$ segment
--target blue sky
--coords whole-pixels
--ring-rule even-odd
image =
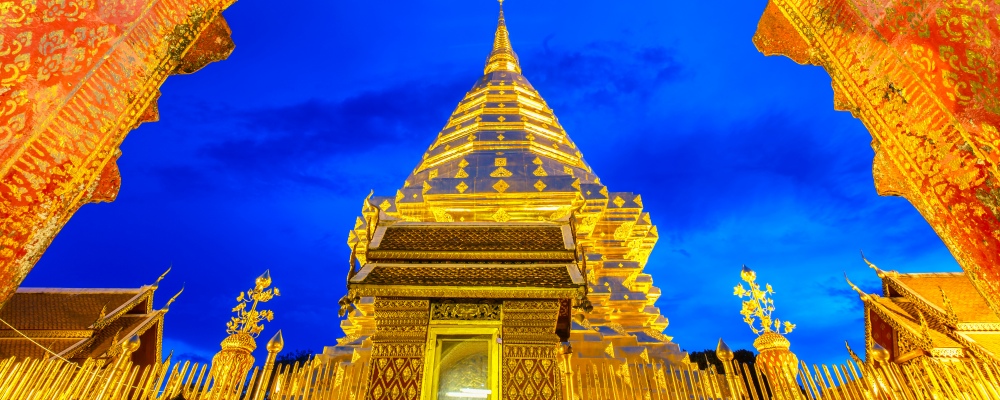
[[[241,0],[225,12],[237,46],[231,58],[191,75],[171,77],[161,89],[160,122],[143,125],[125,140],[121,157],[122,189],[115,203],[86,205],[72,218],[25,281],[24,286],[134,287],[151,282],[171,264],[174,268],[159,292],[157,307],[184,284],[185,290],[166,318],[164,351],[204,361],[218,350],[235,296],[267,268],[283,295],[269,303],[277,317],[262,333],[263,341],[282,328],[288,349],[320,350],[341,336],[335,304],[344,292],[348,257],[347,234],[368,191],[391,195],[400,186],[464,94],[480,75],[492,43],[497,7],[494,1],[378,2],[301,1],[293,3]],[[864,331],[861,304],[843,281],[844,270],[865,290],[878,291],[878,280],[859,258],[861,248],[880,267],[908,272],[960,270],[939,238],[905,199],[876,196],[872,181],[870,137],[860,122],[833,108],[829,77],[821,69],[759,54],[750,41],[766,1],[696,2],[635,1],[631,2],[512,0],[505,5],[508,26],[525,75],[545,98],[608,189],[640,193],[661,236],[646,268],[663,294],[657,305],[671,322],[666,332],[687,351],[713,348],[721,336],[734,348],[750,348],[754,336],[741,320],[739,299],[731,295],[743,263],[775,287],[776,317],[799,324],[789,337],[794,352],[811,364],[844,361],[844,339],[863,349]]]

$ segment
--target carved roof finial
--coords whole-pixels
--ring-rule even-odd
[[[864,254],[861,250],[861,255],[863,260],[869,267],[873,269],[880,278],[883,278],[886,274],[886,272],[882,270],[868,260],[867,259]]]
[[[930,333],[929,325],[922,311],[917,310],[918,317],[920,328],[920,334],[924,350],[929,350],[933,345],[933,339]]]
[[[949,298],[943,289],[939,286],[938,288],[942,297],[943,305],[946,313],[947,319],[948,324],[956,328],[959,320],[957,315],[954,310]]]
[[[845,279],[849,285],[854,291],[858,293],[860,298],[863,300],[868,300],[868,299],[870,295],[866,293],[851,282],[846,273],[845,271],[844,274]]]
[[[159,289],[158,288],[159,284],[172,269],[172,263],[165,272],[159,276],[156,280],[151,286],[153,290]]]
[[[505,20],[503,10],[503,1],[501,0],[498,24],[495,36],[493,48],[485,67],[484,74],[488,74],[497,71],[508,71],[517,73],[521,72],[518,59],[511,45],[508,31],[505,24]]]
[[[172,297],[167,301],[161,310],[165,313],[169,311],[169,307],[171,306],[184,290],[184,286],[182,286],[182,288]]]

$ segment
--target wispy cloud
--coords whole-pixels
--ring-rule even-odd
[[[660,46],[652,47],[636,47],[627,43],[604,41],[591,43],[577,49],[564,49],[551,46],[547,39],[540,50],[524,58],[524,75],[546,96],[558,94],[551,103],[560,109],[567,107],[591,108],[621,106],[623,102],[645,101],[664,85],[682,78],[685,70],[672,49]]]

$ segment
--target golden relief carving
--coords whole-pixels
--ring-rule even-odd
[[[366,399],[376,400],[401,399],[413,400],[419,397],[423,377],[423,362],[422,357],[423,345],[417,345],[405,346],[377,343],[373,347],[371,366]],[[414,350],[420,350],[415,353],[410,352]]]
[[[503,303],[502,335],[505,343],[549,343],[554,344],[560,342],[556,332],[557,322],[561,308],[560,302],[551,300],[520,301],[516,300],[510,300]]]
[[[453,300],[443,300],[431,304],[431,320],[455,320],[462,321],[483,320],[487,321],[492,320],[500,320],[501,308],[501,304],[487,300],[482,300],[475,302],[457,302]]]
[[[429,322],[429,300],[396,299],[375,297],[374,304],[374,316],[376,331],[372,338],[373,342],[384,344],[421,343],[420,349],[427,335],[427,326]]]
[[[549,400],[561,398],[559,370],[557,364],[555,345],[504,345],[503,350],[503,399],[528,399]]]

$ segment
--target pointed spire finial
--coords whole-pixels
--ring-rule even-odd
[[[850,280],[847,275],[845,270],[844,275],[845,279],[848,284],[853,290],[859,294],[859,296],[863,301],[868,300],[870,296],[865,292],[859,288],[854,284]]]
[[[176,300],[184,290],[184,286],[182,286],[182,288],[172,297],[165,304],[162,308],[161,311],[165,313],[169,311],[169,308]]]
[[[734,354],[725,342],[720,338],[717,346],[716,353],[718,358],[722,361],[727,362],[731,362],[734,358]]]
[[[150,287],[154,290],[158,289],[159,284],[172,269],[172,263],[165,272],[159,276],[156,280]]]
[[[861,250],[861,256],[863,260],[868,266],[874,270],[879,278],[884,278],[887,274],[886,272],[882,270],[874,264],[869,261]],[[895,271],[890,271],[889,274],[895,276]]]
[[[489,57],[483,74],[487,74],[497,71],[507,71],[520,73],[521,71],[516,53],[513,51],[506,26],[503,10],[503,0],[499,0],[500,5],[499,18],[492,52]]]

